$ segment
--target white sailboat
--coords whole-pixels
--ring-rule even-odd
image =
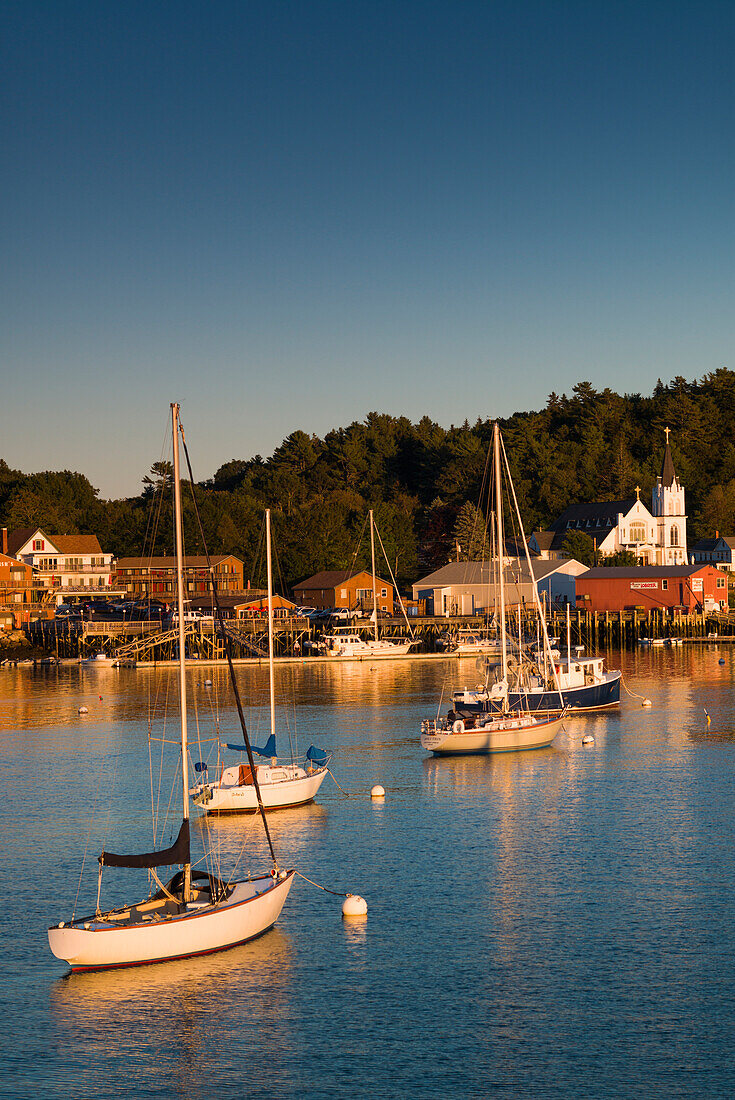
[[[178,612],[179,616],[179,681],[181,760],[183,788],[183,818],[176,841],[166,850],[122,856],[104,851],[99,858],[97,909],[91,915],[62,922],[47,931],[52,954],[68,963],[74,971],[139,965],[212,953],[243,943],[263,933],[276,922],[292,884],[295,871],[279,869],[260,798],[263,823],[272,856],[272,867],[267,873],[241,880],[225,880],[211,873],[192,872],[189,836],[188,750],[183,599],[183,552],[179,463],[179,434],[181,430],[178,405],[172,404]],[[100,907],[101,875],[105,866],[146,868],[160,889],[142,901],[105,910]],[[156,868],[179,865],[183,866],[165,886],[158,877]],[[234,677],[233,686],[238,709],[242,711]],[[252,765],[250,745],[246,742]]]
[[[437,755],[504,752],[545,747],[551,744],[561,728],[565,714],[560,692],[558,712],[553,714],[536,715],[521,706],[510,707],[509,702],[509,647],[506,625],[505,592],[505,571],[500,562],[499,582],[500,678],[487,689],[493,710],[462,718],[453,709],[442,719],[422,721],[420,742],[422,747]],[[493,430],[493,450],[496,505],[495,510],[497,551],[500,555],[505,544],[503,534],[503,513],[501,489],[501,446],[499,426],[496,421]],[[548,650],[549,642],[545,622],[534,585],[534,593],[545,645]]]
[[[371,544],[372,582],[372,598],[373,608],[371,618],[373,625],[374,638],[365,639],[353,632],[337,632],[325,635],[315,647],[316,651],[326,656],[350,659],[379,659],[406,655],[417,642],[413,639],[405,640],[381,639],[379,635],[375,555],[375,527],[373,510],[369,509]]]
[[[311,746],[308,751],[303,765],[297,762],[279,763],[276,754],[272,566],[270,510],[266,510],[266,541],[267,563],[269,685],[270,705],[270,735],[263,749],[253,748],[258,755],[271,758],[269,764],[257,764],[256,771],[258,786],[263,805],[267,809],[292,807],[305,804],[313,800],[329,770],[330,754]],[[201,763],[197,765],[201,779],[190,791],[194,804],[209,813],[252,812],[258,811],[258,795],[249,763],[240,762],[223,768],[217,780],[209,781],[207,766]],[[226,746],[242,754],[245,750],[245,746]]]

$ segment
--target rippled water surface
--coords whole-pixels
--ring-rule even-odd
[[[276,928],[252,944],[200,960],[71,977],[47,949],[46,926],[95,907],[97,855],[103,846],[123,851],[151,843],[151,766],[159,788],[160,742],[148,742],[149,724],[160,737],[162,703],[176,692],[175,672],[81,667],[0,669],[0,735],[4,882],[3,1082],[5,1095],[63,1097],[361,1096],[730,1097],[735,1091],[731,1046],[735,1032],[734,781],[735,759],[734,648],[691,647],[621,655],[628,690],[652,698],[650,711],[626,693],[619,711],[571,721],[549,750],[484,758],[431,759],[417,746],[420,718],[435,715],[442,693],[477,680],[472,661],[422,661],[278,667],[278,695],[291,700],[280,720],[305,749],[311,742],[335,750],[333,770],[346,798],[328,776],[315,805],[269,816],[280,861],[331,889],[365,895],[370,909],[365,923],[342,922],[340,899],[297,879]],[[237,733],[222,671],[197,669],[190,672],[192,756],[207,756],[215,729],[231,741]],[[261,831],[252,818],[226,818],[209,823],[223,867],[257,868],[266,862]],[[243,667],[237,671],[255,741],[267,737],[266,669]],[[105,872],[102,904],[144,895],[138,871]],[[164,748],[158,816],[180,812],[171,777],[173,750]],[[371,801],[368,791],[378,781],[388,791],[384,804]],[[207,826],[198,818],[192,841],[199,852]],[[165,733],[178,733],[174,715]],[[588,731],[596,744],[580,745]]]

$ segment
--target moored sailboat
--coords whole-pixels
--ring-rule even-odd
[[[125,855],[103,851],[99,858],[97,906],[92,915],[61,922],[47,931],[52,953],[76,971],[137,965],[196,956],[219,951],[250,940],[270,928],[276,922],[293,882],[295,870],[283,870],[278,866],[255,777],[254,784],[272,859],[271,869],[259,875],[239,880],[226,880],[212,873],[193,871],[190,847],[187,712],[183,599],[183,550],[179,461],[179,436],[182,432],[178,405],[172,404],[177,595],[179,616],[179,677],[181,776],[183,788],[182,822],[175,842],[166,849]],[[158,889],[142,901],[103,910],[99,901],[104,867],[146,868]],[[157,868],[179,865],[183,868],[165,885],[158,877]],[[243,721],[243,730],[248,756],[254,769],[251,749]],[[237,686],[232,678],[239,713],[241,708]]]
[[[493,458],[495,489],[496,544],[498,557],[500,664],[495,682],[487,687],[492,709],[463,718],[453,709],[442,719],[422,721],[420,745],[436,755],[504,752],[545,747],[551,744],[562,726],[565,710],[557,684],[559,702],[555,713],[543,715],[532,714],[526,707],[509,704],[509,679],[512,667],[506,621],[505,572],[502,566],[503,530],[503,512],[501,488],[501,444],[499,426],[496,421],[493,428]],[[548,636],[534,585],[536,605],[545,649],[549,649]],[[511,488],[510,473],[506,471]],[[517,506],[513,492],[513,503]]]
[[[270,758],[270,763],[256,765],[257,787],[266,810],[304,805],[314,799],[329,770],[330,754],[311,745],[302,764],[294,761],[286,763],[278,761],[276,751],[273,616],[273,596],[270,510],[266,510],[266,542],[267,564],[269,688],[270,710],[270,735],[264,748],[253,747],[255,753],[263,758]],[[253,772],[248,763],[241,762],[222,768],[219,777],[210,782],[206,763],[198,762],[200,781],[189,790],[194,803],[208,813],[253,812],[258,811],[258,799]],[[245,746],[226,745],[241,755],[245,750]]]

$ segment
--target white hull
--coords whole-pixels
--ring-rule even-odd
[[[356,635],[328,635],[323,638],[318,650],[326,656],[350,659],[373,659],[388,658],[407,654],[415,643],[413,641],[401,642],[384,639],[374,640],[364,640]]]
[[[50,947],[56,957],[67,962],[73,970],[79,970],[131,966],[201,955],[225,949],[255,938],[273,925],[279,916],[293,881],[294,871],[290,871],[276,881],[270,875],[248,881],[236,882],[227,900],[216,904],[190,905],[185,913],[150,923],[118,924],[93,917],[69,926],[49,928],[48,934]]]
[[[471,729],[464,729],[464,722],[455,723],[457,729],[436,727],[435,723],[425,723],[420,740],[421,746],[437,755],[464,754],[484,754],[517,751],[547,747],[552,743],[563,723],[563,715],[550,719],[541,719],[526,715],[492,719]]]
[[[316,795],[327,773],[327,768],[314,769],[311,773],[295,765],[286,765],[274,767],[258,767],[258,780],[263,804],[266,809],[273,809],[297,806],[310,802]],[[253,783],[237,784],[238,768],[227,768],[219,782],[199,785],[190,791],[195,804],[209,813],[228,812],[255,812],[258,808],[256,792]]]

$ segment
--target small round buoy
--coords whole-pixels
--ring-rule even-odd
[[[582,741],[582,745],[590,745],[595,743],[595,738],[590,734],[588,734],[583,737]]]
[[[82,706],[78,708],[78,714],[87,714],[88,712],[88,708],[84,706]]]
[[[367,915],[367,903],[361,896],[348,894],[342,905],[342,914],[344,918],[348,918],[361,917]]]
[[[644,698],[641,704],[642,707],[651,707],[652,703],[650,699],[646,698]]]
[[[722,657],[721,657],[718,662],[720,665],[724,665],[725,663],[725,659]]]
[[[101,702],[103,698],[100,694],[99,699]]]
[[[212,682],[209,678],[204,681],[204,686],[206,687],[210,687],[212,686]]]
[[[375,799],[381,798],[385,798],[385,790],[383,786],[377,783],[371,790],[371,797]]]

